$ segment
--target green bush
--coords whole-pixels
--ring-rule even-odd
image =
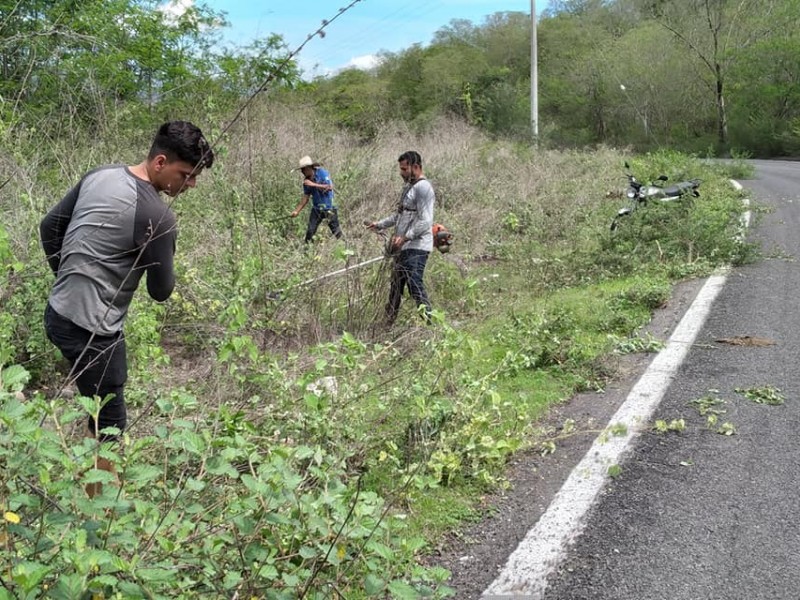
[[[10,245],[5,230],[0,225],[0,308],[0,366],[21,362],[25,363],[36,379],[47,378],[46,372],[52,374],[53,364],[56,354],[45,336],[43,325],[44,311],[53,277],[42,256],[41,260],[27,264],[18,259]]]
[[[434,592],[447,573],[409,565],[421,542],[404,535],[404,523],[376,493],[365,490],[347,474],[346,455],[318,446],[267,441],[272,433],[260,430],[240,414],[223,408],[198,420],[187,418],[198,408],[198,398],[178,390],[157,399],[160,422],[150,434],[125,442],[124,450],[71,436],[68,431],[83,420],[84,410],[97,411],[97,402],[83,398],[74,406],[36,394],[24,400],[21,395],[29,376],[20,366],[3,369],[0,394],[0,466],[4,474],[0,495],[0,561],[5,567],[3,597],[52,597],[82,599],[88,592],[96,597],[226,597],[234,594],[275,599],[327,597],[334,589],[350,598],[417,595],[442,596],[447,588]],[[92,468],[98,454],[116,463],[121,485],[113,485],[111,474]],[[92,499],[85,497],[83,484],[103,483],[102,494]]]

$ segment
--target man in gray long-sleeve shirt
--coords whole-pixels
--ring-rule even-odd
[[[40,227],[41,241],[50,266],[56,277],[45,313],[46,334],[72,365],[70,376],[83,396],[97,396],[104,402],[96,419],[89,417],[89,434],[101,441],[112,440],[117,436],[103,432],[108,428],[124,430],[127,420],[123,391],[128,374],[123,324],[132,298],[142,276],[146,274],[147,290],[152,299],[163,302],[171,295],[175,281],[173,266],[176,238],[176,217],[160,196],[161,191],[172,197],[194,186],[199,172],[213,164],[213,153],[199,128],[188,122],[174,121],[162,125],[155,136],[148,157],[136,166],[110,165],[96,168],[87,173],[42,220]],[[98,455],[95,467],[114,473],[114,466]],[[87,491],[92,496],[99,491],[99,486],[89,484]]]
[[[388,325],[394,323],[400,306],[402,293],[406,285],[418,308],[424,306],[424,316],[427,321],[430,317],[431,307],[423,282],[424,269],[433,246],[432,230],[435,199],[435,194],[432,186],[423,173],[421,155],[415,151],[407,151],[398,158],[400,174],[405,182],[396,213],[379,221],[367,224],[370,229],[382,230],[394,226],[395,230],[390,242],[390,249],[395,256],[389,298],[386,307],[386,316]]]

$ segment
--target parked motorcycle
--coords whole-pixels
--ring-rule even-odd
[[[620,209],[612,221],[610,227],[612,231],[616,230],[620,219],[630,215],[641,206],[652,200],[662,202],[669,202],[676,201],[689,194],[695,198],[700,196],[698,189],[701,183],[701,179],[694,179],[683,181],[667,187],[663,185],[668,179],[667,175],[662,175],[654,182],[645,184],[637,180],[630,170],[629,164],[625,161],[626,176],[628,180],[628,187],[626,191],[626,196],[629,201],[628,205]]]

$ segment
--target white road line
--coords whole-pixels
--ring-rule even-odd
[[[741,238],[745,237],[744,236],[744,230],[748,229],[751,222],[751,218],[750,203],[749,199],[743,199],[743,203],[747,209],[742,215],[740,221],[742,228]],[[737,191],[741,191],[743,187],[740,183],[734,180],[730,180],[732,184]]]
[[[695,340],[727,278],[727,274],[721,273],[708,279],[683,317],[664,348],[653,360],[610,421],[605,434],[598,437],[582,460],[574,469],[545,512],[510,556],[501,573],[483,593],[482,600],[509,598],[520,600],[539,600],[544,594],[548,577],[556,568],[564,556],[568,545],[578,537],[584,528],[587,514],[608,479],[608,467],[619,464],[641,430],[648,425],[650,419]],[[749,201],[743,202],[748,208],[742,216],[742,236],[750,221]],[[733,180],[734,187],[739,191],[743,187]],[[623,430],[622,436],[611,432]]]

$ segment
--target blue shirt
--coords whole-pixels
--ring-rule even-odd
[[[312,198],[313,208],[327,210],[335,208],[334,203],[334,194],[333,189],[326,191],[319,188],[307,186],[303,184],[303,194]],[[322,184],[333,185],[330,175],[324,168],[319,167],[315,167],[314,171],[313,180],[315,183]]]

